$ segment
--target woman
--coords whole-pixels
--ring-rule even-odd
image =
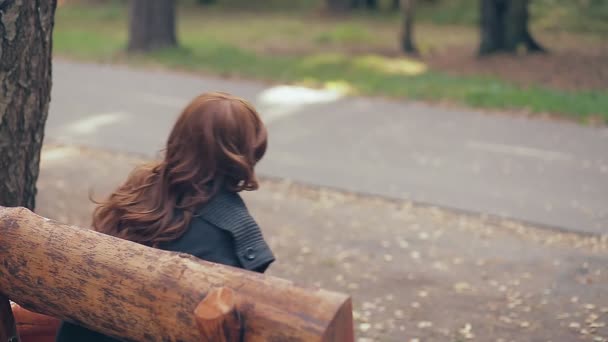
[[[274,258],[259,229],[237,192],[258,189],[258,183],[254,171],[255,164],[264,156],[267,143],[266,130],[258,114],[251,104],[239,98],[223,93],[208,93],[195,98],[185,109],[175,124],[167,142],[164,160],[137,168],[120,187],[94,210],[92,226],[96,231],[164,250],[188,253],[205,260],[263,273]],[[85,341],[90,342],[116,340],[71,323],[63,322],[57,336],[57,342]]]

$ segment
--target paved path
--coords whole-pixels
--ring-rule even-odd
[[[52,101],[47,127],[47,141],[55,143],[73,143],[92,147],[153,155],[160,149],[179,110],[193,97],[201,92],[215,90],[227,91],[254,101],[270,128],[270,150],[258,170],[263,175],[286,178],[305,183],[411,200],[470,211],[494,214],[575,231],[599,233],[608,233],[608,129],[584,127],[575,124],[444,109],[427,105],[366,98],[345,98],[334,92],[286,86],[272,86],[253,82],[196,77],[159,71],[137,71],[122,67],[55,61]]]

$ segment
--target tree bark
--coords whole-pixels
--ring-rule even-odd
[[[0,0],[0,206],[24,206],[33,210],[35,206],[36,184],[39,172],[40,153],[50,98],[51,82],[51,67],[52,33],[56,0]],[[16,327],[8,299],[0,293],[0,340],[7,341],[14,337],[16,342]]]
[[[525,48],[527,52],[542,52],[546,50],[533,38],[529,30],[529,0],[481,0],[480,17],[481,40],[479,50],[479,55],[485,55],[500,52],[516,53],[520,47]]]
[[[107,335],[130,341],[201,341],[194,309],[219,301],[211,296],[205,305],[204,298],[218,288],[225,288],[234,294],[231,299],[223,296],[221,301],[235,307],[222,312],[237,313],[244,326],[243,341],[325,341],[354,342],[351,300],[348,296],[319,289],[307,289],[296,286],[288,281],[201,260],[192,256],[155,249],[88,230],[59,224],[36,215],[23,208],[0,208],[0,264],[0,288],[13,300],[27,309],[71,321]],[[211,320],[215,326],[222,320]],[[236,325],[233,320],[228,326]]]
[[[403,17],[402,22],[401,41],[401,45],[402,51],[406,53],[415,54],[418,52],[414,42],[413,35],[414,28],[415,4],[416,0],[401,0],[401,8]]]
[[[129,14],[130,21],[129,30],[129,40],[128,47],[129,51],[136,51],[145,52],[165,48],[173,47],[177,45],[176,30],[176,15],[175,0],[131,0],[131,4]]]

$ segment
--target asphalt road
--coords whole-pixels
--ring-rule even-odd
[[[200,77],[163,71],[135,70],[120,66],[85,64],[55,60],[52,100],[46,131],[47,142],[71,144],[154,156],[160,150],[179,111],[197,94],[207,91],[226,91],[254,101],[270,129],[270,148],[258,169],[259,174],[315,185],[415,201],[440,206],[507,217],[577,232],[608,234],[608,128],[586,127],[572,123],[449,109],[424,104],[357,97],[345,97],[334,91],[315,90],[285,85],[271,85],[247,81]]]

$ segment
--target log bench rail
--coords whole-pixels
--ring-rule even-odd
[[[351,297],[326,290],[300,287],[289,281],[203,261],[192,256],[155,249],[88,230],[59,223],[39,216],[24,208],[0,208],[0,342],[8,341],[14,334],[11,310],[3,295],[27,309],[42,314],[74,322],[103,333],[126,341],[284,341],[329,341],[354,342]]]

